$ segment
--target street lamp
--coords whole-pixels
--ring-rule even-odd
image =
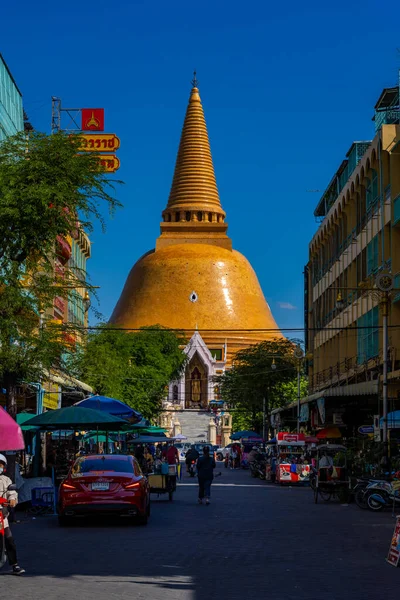
[[[263,401],[263,439],[265,442],[266,434],[266,397],[264,394]],[[275,357],[273,356],[271,364],[271,370],[276,372],[277,366],[275,361]]]

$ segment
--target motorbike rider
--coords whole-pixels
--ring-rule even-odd
[[[196,462],[200,455],[198,451],[196,449],[194,444],[192,444],[185,457],[186,468],[186,472],[189,473],[190,466],[192,462]]]
[[[4,520],[4,528],[5,544],[9,563],[12,568],[12,573],[15,575],[22,575],[26,571],[18,565],[16,546],[15,542],[10,529],[5,506],[3,510]],[[18,499],[18,495],[16,491],[8,491],[8,488],[12,483],[11,479],[5,475],[7,464],[7,458],[2,454],[0,454],[0,496],[6,498],[11,508],[15,507]]]
[[[252,449],[248,455],[248,461],[249,465],[257,460],[257,455],[259,454],[259,450],[257,446],[253,446]]]

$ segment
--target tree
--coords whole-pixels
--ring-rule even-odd
[[[251,346],[236,353],[233,362],[233,367],[214,379],[219,387],[222,398],[232,410],[234,429],[252,429],[261,433],[263,428],[263,406],[265,397],[266,418],[267,422],[272,409],[285,405],[297,396],[297,367],[296,360],[293,355],[294,345],[292,341],[285,339],[276,339]]]
[[[82,378],[90,384],[98,394],[110,396],[125,402],[133,408],[139,411],[148,419],[153,419],[160,413],[168,384],[173,380],[179,378],[185,365],[186,357],[181,348],[187,343],[182,335],[157,325],[152,327],[145,327],[136,332],[127,332],[115,329],[108,325],[104,325],[88,335],[84,350],[70,359],[70,369],[77,377]]]
[[[5,389],[8,412],[15,418],[16,412],[16,385],[24,381],[35,381],[55,365],[60,365],[62,354],[71,351],[66,335],[74,326],[57,327],[51,324],[51,310],[56,296],[67,298],[73,290],[87,285],[76,273],[57,274],[55,267],[63,238],[71,234],[79,227],[91,229],[94,220],[99,219],[104,227],[103,207],[112,212],[120,204],[114,197],[114,184],[102,170],[97,155],[90,153],[78,154],[80,143],[78,136],[67,136],[61,133],[49,136],[41,133],[20,133],[5,140],[0,146],[0,382]]]

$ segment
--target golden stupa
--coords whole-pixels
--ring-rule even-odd
[[[156,248],[142,256],[132,268],[111,318],[112,324],[133,329],[156,324],[185,331],[188,338],[197,329],[209,349],[223,348],[225,352],[224,360],[229,363],[234,352],[253,343],[281,336],[253,269],[245,257],[233,249],[231,240],[227,235],[227,225],[218,192],[204,115],[196,81],[192,89],[182,131],[173,180],[167,207],[162,213],[161,234],[156,243]]]

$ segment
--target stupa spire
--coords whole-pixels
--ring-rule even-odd
[[[225,217],[220,201],[214,170],[205,118],[197,84],[196,72],[194,72],[190,97],[182,130],[179,148],[167,208],[177,210],[216,211]]]
[[[226,215],[221,205],[214,170],[206,123],[199,93],[196,70],[192,82],[192,86],[181,135],[172,184],[167,205],[162,214],[161,235],[157,242],[157,248],[174,243],[191,242],[214,244],[228,248],[232,247],[231,240],[226,236],[227,225],[224,221]]]

